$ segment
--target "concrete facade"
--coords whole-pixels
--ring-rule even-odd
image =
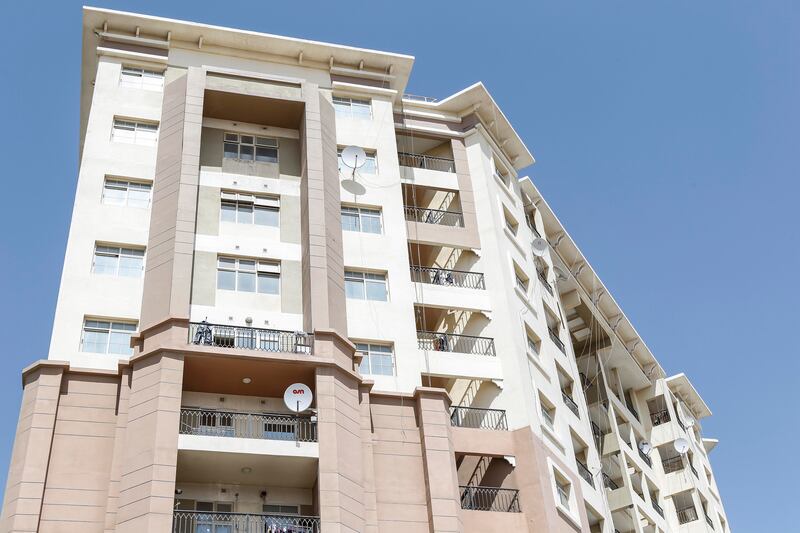
[[[23,398],[0,523],[0,531],[163,532],[215,531],[439,532],[530,531],[618,533],[730,531],[708,456],[717,440],[702,437],[700,420],[712,413],[684,374],[668,377],[530,180],[516,174],[534,159],[481,83],[441,100],[404,95],[413,57],[99,9],[85,8],[80,160],[77,191],[48,358],[23,370]],[[356,171],[341,164],[336,152],[352,144],[363,148],[372,161]],[[300,414],[282,401],[285,390],[306,394],[304,384],[314,399]],[[141,257],[106,248],[145,250]],[[531,243],[539,237],[548,244],[541,253]]]

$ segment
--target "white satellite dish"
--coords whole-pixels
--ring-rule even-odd
[[[652,450],[652,448],[651,444],[647,441],[643,441],[638,444],[639,449],[645,456],[649,456]]]
[[[341,181],[341,185],[346,191],[354,195],[359,196],[365,194],[366,189],[363,185],[359,183],[354,179],[346,179]]]
[[[684,455],[689,449],[689,442],[683,438],[679,438],[674,441],[674,448],[679,454]]]
[[[293,412],[299,413],[309,408],[313,399],[313,394],[310,388],[306,385],[302,383],[295,383],[288,386],[284,393],[284,403]]]
[[[342,163],[348,167],[354,169],[358,169],[366,163],[366,152],[360,147],[351,145],[342,150],[341,157]]]
[[[569,278],[565,271],[559,267],[554,265],[552,269],[558,279],[562,281],[566,281]]]
[[[548,248],[548,242],[543,238],[537,238],[532,241],[531,247],[532,245],[532,250],[534,255],[539,257],[543,256],[545,252]]]
[[[696,421],[692,417],[688,417],[685,423],[685,425],[689,428],[693,428],[695,425]]]

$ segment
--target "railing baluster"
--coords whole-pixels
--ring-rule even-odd
[[[313,334],[308,333],[214,324],[203,322],[191,322],[189,329],[189,343],[199,345],[227,348],[235,348],[261,351],[311,354],[313,345]]]
[[[320,517],[312,516],[281,514],[229,513],[215,512],[199,512],[184,510],[174,510],[173,515],[173,533],[190,533],[206,529],[212,531],[232,531],[252,533],[276,533],[280,532],[305,533],[321,533]]]
[[[413,265],[410,268],[412,281],[422,283],[476,289],[485,289],[483,273],[471,272]]]
[[[433,351],[465,353],[470,354],[477,355],[496,356],[493,338],[482,337],[463,335],[441,332],[417,331],[419,349]]]
[[[456,211],[450,211],[417,207],[408,205],[404,207],[406,220],[420,223],[433,224],[452,227],[464,227],[463,213]]]
[[[458,427],[498,430],[508,430],[506,415],[504,410],[458,406],[451,406],[451,425]]]
[[[475,486],[460,486],[461,494],[461,509],[483,511],[506,512],[520,513],[520,509],[517,489],[508,489],[491,487]]]
[[[249,413],[233,412],[191,408],[181,408],[179,432],[182,434],[249,438],[273,440],[297,440],[301,442],[317,442],[316,421],[310,417],[300,417],[292,415]]]
[[[453,159],[438,157],[422,154],[403,152],[398,152],[399,164],[402,166],[447,172],[455,172],[455,165]]]

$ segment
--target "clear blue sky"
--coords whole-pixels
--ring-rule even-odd
[[[704,435],[722,440],[711,456],[733,530],[739,532],[787,531],[796,501],[798,423],[796,400],[799,350],[792,337],[798,330],[798,223],[800,114],[798,72],[800,9],[789,1],[551,2],[455,2],[461,9],[445,9],[446,2],[326,2],[312,8],[301,2],[172,2],[162,1],[105,1],[106,7],[411,54],[417,57],[409,92],[444,97],[482,79],[539,161],[528,171],[667,371],[687,373],[715,414],[703,422]],[[20,370],[35,359],[46,358],[77,174],[81,16],[79,1],[6,3],[0,45],[5,52],[0,97],[4,127],[0,131],[6,198],[2,211],[1,316],[3,325],[0,423],[0,480],[4,486],[21,391]]]

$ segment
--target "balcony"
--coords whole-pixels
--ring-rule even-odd
[[[403,100],[407,100],[414,101],[429,103],[434,103],[438,102],[438,99],[434,97],[423,96],[406,93],[404,93],[402,97]]]
[[[505,410],[466,407],[460,406],[452,406],[450,414],[451,425],[458,427],[507,431],[508,428]]]
[[[552,285],[549,282],[544,272],[542,271],[537,271],[537,275],[539,280],[547,291],[551,296],[554,294]]]
[[[684,524],[698,520],[698,516],[695,508],[693,506],[677,510],[677,515],[679,524],[683,525]]]
[[[652,467],[652,462],[651,458],[647,455],[637,446],[636,448],[637,448],[639,455],[643,462],[645,462],[648,466]]]
[[[519,503],[518,490],[478,486],[460,486],[461,496],[461,508],[468,510],[519,513],[521,512]]]
[[[619,485],[609,476],[605,473],[602,474],[603,483],[604,487],[605,487],[611,490],[615,490],[619,488]]]
[[[485,286],[483,273],[444,269],[432,267],[425,267],[416,265],[412,265],[410,269],[412,281],[422,283],[463,288],[484,290]]]
[[[562,391],[562,398],[566,406],[580,419],[579,407],[571,397],[566,393]]]
[[[705,514],[705,520],[712,530],[714,530],[714,526],[713,521],[709,515],[707,514]]]
[[[493,338],[463,335],[441,332],[419,331],[417,333],[419,349],[428,351],[449,352],[488,356],[496,357],[495,347]]]
[[[563,342],[560,338],[557,332],[552,327],[548,327],[549,336],[554,343],[559,349],[562,353],[566,354],[565,346]]]
[[[668,410],[664,409],[650,413],[651,422],[653,426],[657,426],[668,422],[671,420],[669,414]]]
[[[455,164],[453,159],[449,158],[432,156],[423,154],[404,152],[398,152],[398,157],[400,166],[454,173],[455,171]]]
[[[189,329],[189,336],[188,343],[196,345],[273,352],[312,354],[313,346],[313,335],[309,333],[214,324],[203,322],[191,322]]]
[[[673,457],[662,459],[662,463],[663,469],[665,474],[676,472],[684,469],[683,460],[681,456],[677,456]]]
[[[578,471],[580,475],[590,486],[595,487],[593,477],[587,466],[582,462],[580,460],[576,460]]]
[[[689,463],[689,467],[693,474],[695,478],[699,480],[699,475],[696,469],[691,462],[690,460]]]
[[[450,227],[464,227],[464,223],[463,214],[458,211],[449,211],[436,209],[424,208],[407,205],[405,207],[405,217],[407,221],[427,224],[431,224]]]
[[[651,504],[654,510],[663,518],[664,518],[664,513],[663,509],[655,500],[651,500]]]
[[[173,514],[173,533],[209,532],[222,533],[229,533],[233,531],[252,533],[319,533],[321,530],[319,517],[282,514],[236,513],[181,511],[175,510]]]
[[[258,439],[303,442],[317,442],[317,421],[310,417],[301,417],[290,415],[236,412],[190,408],[182,408],[180,412],[180,421],[179,434],[190,435]]]

